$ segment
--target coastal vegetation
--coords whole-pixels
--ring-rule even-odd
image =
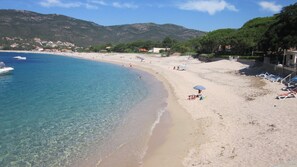
[[[162,41],[139,41],[127,43],[109,44],[111,48],[110,51],[117,52],[139,52],[139,48],[144,48],[148,50],[154,47],[170,47],[169,54],[176,52],[186,54],[190,53],[207,57],[217,57],[240,56],[241,58],[252,59],[260,58],[264,55],[275,57],[282,55],[284,49],[295,48],[297,45],[297,3],[283,8],[281,12],[270,17],[255,18],[246,22],[240,29],[220,29],[209,32],[204,35],[184,41],[173,40],[167,37]],[[100,51],[106,46],[101,45],[99,46],[94,46],[89,49],[92,51]]]

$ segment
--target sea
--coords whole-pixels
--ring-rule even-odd
[[[15,69],[12,73],[0,76],[0,167],[80,167],[113,166],[126,167],[140,166],[148,148],[149,140],[160,120],[166,113],[166,100],[168,95],[162,84],[151,75],[133,68],[112,64],[49,54],[17,53],[11,52],[0,52],[0,61]],[[28,60],[16,60],[13,56],[25,56]]]

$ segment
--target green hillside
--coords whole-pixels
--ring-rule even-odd
[[[94,23],[73,18],[61,15],[52,14],[46,15],[28,11],[10,10],[0,10],[0,41],[2,45],[8,44],[12,44],[13,42],[24,41],[30,45],[34,42],[34,38],[39,38],[45,41],[56,41],[69,42],[74,44],[77,46],[87,46],[108,43],[112,43],[129,42],[143,39],[155,41],[160,41],[167,37],[177,40],[186,40],[203,35],[204,32],[189,29],[179,26],[170,24],[160,25],[152,23],[111,26],[102,26]]]

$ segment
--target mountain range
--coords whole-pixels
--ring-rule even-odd
[[[92,45],[97,45],[109,43],[125,43],[140,40],[162,41],[164,38],[169,37],[172,39],[181,41],[197,37],[205,34],[206,33],[198,30],[188,29],[184,27],[172,24],[165,24],[145,23],[109,26],[103,26],[95,23],[57,14],[42,14],[30,11],[14,10],[0,10],[0,46],[9,43],[21,41],[26,41],[27,43],[39,41],[58,41],[71,43],[77,46],[86,47]]]

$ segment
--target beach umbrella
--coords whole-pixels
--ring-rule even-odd
[[[197,85],[193,87],[193,89],[198,90],[198,95],[201,95],[201,91],[207,89],[205,87],[200,85]]]
[[[200,85],[197,85],[193,87],[195,90],[205,90],[206,88],[205,87]]]

